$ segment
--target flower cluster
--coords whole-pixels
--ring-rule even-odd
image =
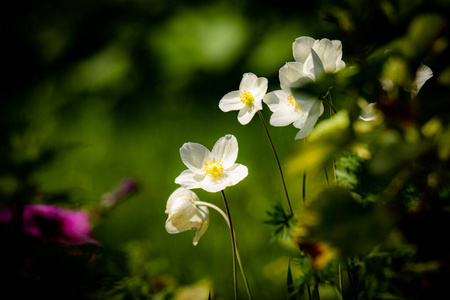
[[[348,257],[368,253],[379,241],[377,237],[365,239],[372,234],[367,227],[368,232],[344,230],[323,230],[333,221],[338,208],[352,216],[359,216],[348,222],[348,228],[358,228],[362,212],[371,218],[368,222],[375,224],[374,228],[389,232],[391,224],[381,226],[375,208],[372,212],[362,207],[355,197],[364,197],[352,191],[357,181],[356,172],[360,167],[359,160],[351,158],[341,160],[349,172],[339,171],[334,159],[338,151],[348,151],[350,146],[360,150],[359,158],[367,160],[371,153],[357,142],[358,134],[364,134],[370,126],[378,123],[367,123],[359,121],[350,133],[350,114],[344,109],[338,112],[332,105],[331,93],[339,93],[353,80],[354,68],[336,75],[326,75],[336,73],[347,67],[342,58],[342,43],[337,40],[322,39],[316,40],[310,37],[299,37],[292,43],[293,61],[286,63],[278,70],[280,89],[268,92],[268,80],[249,72],[243,74],[239,89],[226,93],[219,102],[218,106],[223,112],[238,111],[237,120],[242,125],[248,124],[257,113],[260,117],[276,159],[289,209],[288,214],[282,205],[277,206],[268,223],[276,226],[276,234],[288,232],[289,237],[311,261],[311,274],[337,262],[337,257]],[[235,136],[228,134],[218,140],[211,150],[198,143],[185,143],[180,149],[181,160],[187,168],[174,181],[182,187],[172,193],[167,201],[166,212],[168,216],[165,226],[170,234],[191,230],[196,230],[193,242],[195,246],[209,226],[209,207],[219,211],[225,218],[230,228],[233,250],[234,273],[236,270],[236,258],[240,261],[230,215],[224,192],[225,188],[235,185],[248,175],[248,168],[236,162],[238,151],[238,143]],[[306,173],[310,170],[304,167],[306,157],[313,166],[323,166],[328,187],[323,197],[337,206],[330,209],[330,203],[321,206],[319,201],[314,201],[309,216],[303,211],[300,218],[296,218],[290,200],[281,165],[262,114],[263,101],[272,113],[269,123],[273,126],[285,126],[292,125],[299,130],[294,139],[303,139],[310,135],[324,111],[324,103],[330,106],[330,119],[318,125],[315,133],[301,149],[303,157],[294,163],[303,174],[303,203],[306,208]],[[405,107],[402,103],[395,103],[398,98],[403,99],[404,92],[409,92],[409,98],[412,102],[426,81],[434,75],[431,69],[424,65],[419,66],[414,78],[410,78],[409,73],[397,74],[403,61],[392,58],[385,63],[382,73],[370,78],[380,82],[379,90],[384,94],[381,100],[370,104],[362,97],[348,96],[362,109],[359,118],[364,121],[380,120],[384,113]],[[199,188],[212,193],[222,192],[227,215],[216,206],[200,200],[191,190]],[[441,130],[439,122],[422,127],[423,135],[428,137]],[[331,187],[325,163],[333,160],[334,182],[339,187]],[[351,246],[348,241],[359,240],[359,248]],[[236,272],[234,276],[235,299],[237,299]],[[332,80],[339,87],[334,90],[328,83]],[[345,223],[339,218],[334,221],[340,226]],[[341,278],[342,272],[340,264],[337,268]],[[372,138],[363,137],[365,143]],[[320,89],[323,94],[312,92]],[[342,136],[343,142],[335,143]],[[343,293],[342,281],[339,292]],[[320,153],[325,148],[332,149]],[[311,155],[318,154],[314,160]],[[247,283],[247,292],[251,298]]]
[[[294,139],[304,139],[311,131],[324,110],[322,102],[315,96],[297,91],[298,89],[307,83],[316,81],[324,72],[334,73],[344,68],[345,64],[342,60],[342,43],[336,40],[331,41],[327,39],[315,40],[309,37],[298,37],[293,44],[293,55],[296,62],[289,62],[279,69],[280,90],[273,91],[266,94],[268,82],[266,78],[258,78],[255,74],[249,73],[244,74],[238,91],[233,91],[225,95],[219,102],[219,108],[223,111],[239,110],[238,121],[244,125],[250,122],[256,112],[262,109],[262,100],[266,103],[273,113],[270,119],[270,124],[274,126],[286,126],[290,124],[301,130]]]
[[[244,73],[238,90],[227,93],[219,102],[219,107],[222,111],[227,112],[235,110],[239,111],[237,119],[243,125],[248,124],[256,113],[262,109],[263,100],[273,113],[270,119],[270,124],[274,126],[285,126],[291,124],[300,130],[295,139],[305,138],[311,131],[324,110],[323,103],[318,97],[300,92],[298,88],[307,83],[316,81],[325,72],[334,73],[344,68],[345,64],[342,60],[342,46],[340,41],[324,39],[318,40],[308,37],[298,37],[293,44],[293,56],[296,62],[287,62],[279,71],[280,89],[267,94],[268,80],[263,77],[258,77],[252,73]],[[206,207],[196,205],[198,198],[190,189],[200,188],[208,192],[215,193],[238,183],[248,175],[248,168],[236,162],[238,151],[238,143],[235,136],[228,134],[217,141],[211,151],[199,143],[185,143],[180,149],[181,159],[188,169],[182,172],[174,181],[183,188],[178,189],[169,197],[166,212],[169,216],[166,223],[166,230],[170,233],[177,233],[188,230],[197,230],[193,244],[197,245],[199,239],[206,230],[209,220],[209,214]]]

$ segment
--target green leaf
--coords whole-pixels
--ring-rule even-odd
[[[287,282],[288,300],[296,300],[296,294],[293,279],[290,264],[290,260],[288,266],[287,278]]]

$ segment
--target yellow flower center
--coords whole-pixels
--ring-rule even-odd
[[[240,95],[240,101],[247,105],[253,105],[254,99],[252,94],[248,91],[244,90]]]
[[[287,105],[292,106],[296,109],[299,108],[297,109],[301,109],[301,107],[300,107],[292,96],[293,95],[289,95],[287,98],[289,102],[289,104]]]
[[[223,163],[221,160],[212,158],[207,162],[204,162],[204,167],[202,170],[205,174],[215,179],[217,179],[223,172]]]

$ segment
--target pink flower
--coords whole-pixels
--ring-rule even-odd
[[[91,232],[92,230],[89,218],[89,214],[87,211],[79,210],[70,210],[58,206],[38,204],[32,204],[24,207],[23,218],[23,232],[40,238],[46,241],[54,241],[66,244],[78,244],[93,243],[97,244],[98,242],[91,237]]]

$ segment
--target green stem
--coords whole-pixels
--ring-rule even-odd
[[[252,300],[252,298],[250,290],[249,285],[241,260],[238,249],[236,237],[235,236],[236,254],[237,259],[241,272],[241,274],[243,278],[246,288],[249,299]],[[206,206],[212,208],[218,212],[220,213],[227,223],[230,228],[230,222],[228,217],[225,213],[225,212],[215,205],[207,202],[198,201],[194,201],[193,204],[198,205]]]
[[[290,211],[291,215],[293,215],[293,211],[289,197],[283,173],[280,162],[273,143],[271,138],[265,121],[264,120],[262,113],[258,109],[258,114],[264,127],[266,133],[277,163],[282,182],[288,204]]]
[[[236,259],[236,243],[234,231],[232,224],[231,217],[229,209],[225,195],[224,190],[221,191],[229,222],[230,232],[232,244],[233,262],[233,274],[234,292],[234,296],[235,300],[239,299],[238,298],[237,288]]]
[[[328,187],[330,185],[328,176],[327,172],[326,167],[324,167],[324,171],[326,180]]]
[[[302,194],[303,204],[307,203],[306,202],[306,171],[304,171],[303,174],[303,179]],[[305,136],[304,140],[304,144],[305,146],[307,142],[307,138]]]
[[[342,267],[341,263],[339,263],[338,268],[339,288],[341,295],[342,299],[343,297],[343,288],[342,271]],[[333,119],[333,110],[335,114],[336,113],[336,109],[334,108],[332,104],[332,100],[331,93],[328,93],[328,96],[329,102],[324,102],[327,103],[329,105],[330,109],[330,118]],[[333,167],[333,171],[335,184],[337,184],[337,179],[336,164],[334,156],[332,161]],[[327,178],[327,183],[328,181],[328,176]]]
[[[310,286],[311,285],[307,284],[307,288],[309,300],[311,300],[311,293]]]
[[[329,91],[328,94],[324,96],[325,97],[321,100],[330,107],[330,112],[333,111],[335,113],[337,113],[337,111],[335,107],[334,108],[332,101],[331,94]],[[324,99],[327,95],[329,99],[328,101]],[[331,114],[331,118],[333,116],[332,112]]]
[[[317,284],[315,284],[315,289],[316,295],[318,300],[320,300],[319,285]]]
[[[303,185],[302,192],[303,204],[307,203],[306,202],[306,170],[303,174]]]

